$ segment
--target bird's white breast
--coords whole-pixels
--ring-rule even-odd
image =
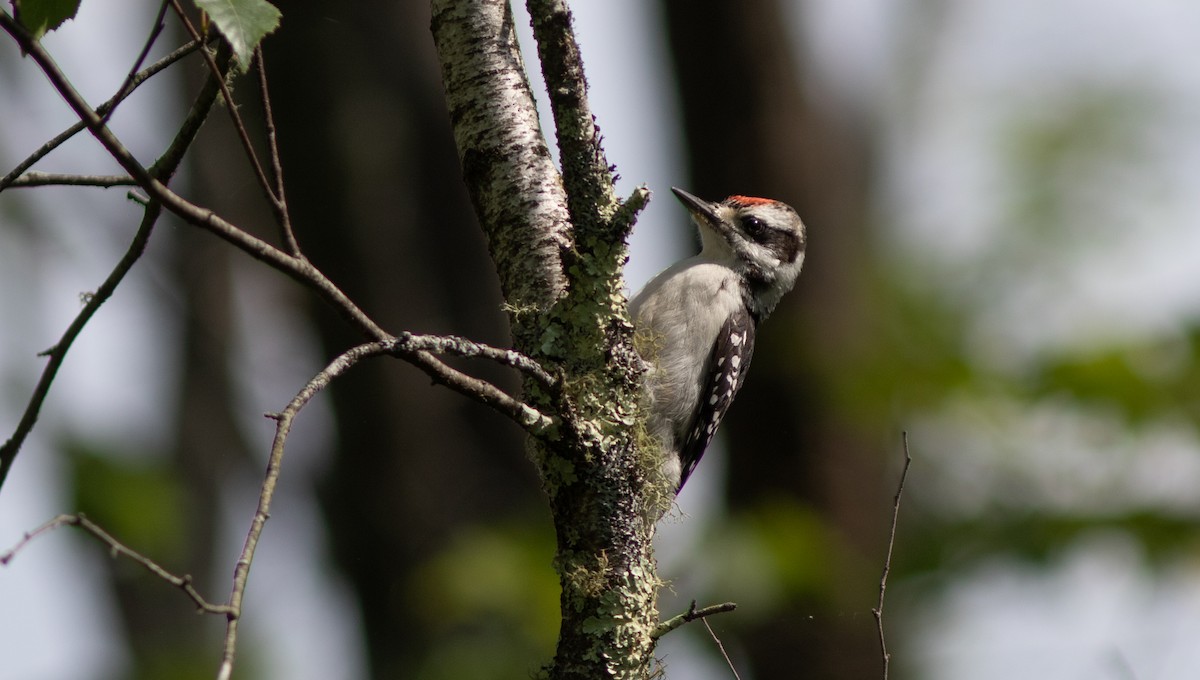
[[[652,279],[631,301],[630,309],[638,336],[638,349],[649,366],[647,378],[650,399],[654,405],[671,404],[671,409],[663,414],[659,408],[652,408],[659,422],[649,423],[653,432],[662,438],[669,449],[676,449],[683,438],[699,399],[705,364],[723,322],[743,304],[738,277],[728,267],[698,256],[677,263]]]

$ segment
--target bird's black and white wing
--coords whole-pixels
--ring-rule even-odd
[[[690,426],[680,454],[681,473],[679,487],[680,489],[695,469],[728,409],[743,383],[752,357],[756,330],[756,320],[744,307],[731,315],[721,327],[708,362],[699,408]]]

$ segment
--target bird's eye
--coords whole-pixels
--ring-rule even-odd
[[[744,230],[748,235],[757,240],[761,238],[767,231],[767,227],[763,221],[756,217],[747,215],[742,217],[740,221]]]

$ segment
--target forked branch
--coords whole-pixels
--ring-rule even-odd
[[[118,103],[124,99],[134,86],[138,73],[148,56],[150,51],[165,27],[165,17],[169,0],[162,0],[148,37],[143,47],[118,91],[113,99]],[[116,103],[101,115],[105,125],[116,110]]]
[[[212,210],[195,205],[171,190],[140,163],[73,86],[48,52],[7,11],[0,11],[0,25],[42,70],[53,86],[115,161],[133,177],[152,200],[160,202],[164,208],[191,224],[209,231],[255,258],[284,273],[314,290],[366,336],[374,340],[386,340],[389,336],[322,273],[304,258],[286,253],[215,214]]]
[[[656,640],[687,623],[716,614],[734,611],[737,607],[736,603],[730,602],[698,608],[695,600],[693,600],[688,610],[667,620],[660,623],[652,633],[651,637]]]
[[[537,365],[518,354],[455,338],[405,334],[404,337],[362,344],[342,353],[305,385],[281,412],[265,414],[276,421],[276,430],[257,507],[241,553],[235,567],[233,585],[229,600],[227,631],[218,678],[224,680],[231,676],[237,646],[238,624],[249,573],[261,535],[267,520],[280,473],[288,437],[295,417],[314,397],[334,380],[363,359],[384,355],[398,355],[430,373],[455,390],[509,414],[528,428],[541,422],[551,423],[550,419],[484,381],[462,374],[439,361],[429,352],[440,351],[487,356],[505,355],[510,360],[529,369]]]
[[[192,577],[188,575],[178,576],[168,571],[149,558],[119,542],[102,528],[81,513],[60,515],[29,532],[11,549],[0,555],[0,566],[6,566],[34,539],[64,526],[72,526],[80,528],[106,544],[114,558],[124,556],[139,564],[152,574],[181,590],[195,603],[200,612],[214,614],[228,614],[232,609],[227,605],[210,603],[192,586]]]
[[[193,41],[177,49],[145,69],[139,72],[117,94],[96,108],[97,113],[104,116],[142,84],[155,75],[198,49],[201,43]],[[54,137],[25,159],[0,180],[0,191],[4,190],[36,163],[65,142],[86,128],[86,123],[81,120]]]
[[[88,322],[113,293],[144,252],[154,227],[162,212],[159,202],[146,203],[141,224],[126,252],[102,284],[86,299],[86,303],[53,347],[45,352],[48,360],[13,435],[0,447],[0,489],[4,484],[8,473],[25,440],[36,423],[42,405],[69,349]],[[151,168],[150,174],[164,185],[170,181],[215,102],[217,91],[217,83],[223,76],[218,75],[210,78],[201,90],[172,142]],[[121,97],[117,96],[109,101],[119,101]],[[128,85],[122,89],[132,90]]]
[[[220,82],[221,93],[228,105],[226,107],[243,148],[244,155],[250,162],[261,189],[273,206],[277,206],[279,199],[272,184],[267,177],[249,136],[249,133],[223,77]],[[168,0],[187,32],[193,40],[202,40],[201,36],[190,20],[177,0]],[[216,58],[206,50],[202,50],[201,54],[212,75],[221,75],[223,70],[217,63]],[[222,50],[229,49],[223,45]]]
[[[434,381],[492,408],[507,416],[536,437],[546,435],[553,431],[557,421],[537,409],[509,395],[492,384],[459,371],[437,359],[434,354],[446,353],[469,357],[474,356],[492,359],[521,370],[551,389],[555,389],[557,383],[539,364],[515,351],[498,349],[453,336],[419,336],[405,333],[385,343],[388,353],[404,359],[429,375]]]
[[[357,346],[341,354],[313,378],[296,394],[283,411],[266,415],[276,421],[276,429],[263,482],[260,489],[259,501],[241,552],[235,566],[227,616],[227,626],[218,678],[228,680],[232,673],[238,640],[238,626],[250,570],[262,532],[269,515],[280,472],[287,441],[294,418],[314,396],[329,385],[331,381],[365,358],[382,355],[388,351],[387,342],[373,342]]]

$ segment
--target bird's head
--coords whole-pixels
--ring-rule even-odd
[[[673,192],[689,211],[700,232],[702,244],[702,255],[728,266],[740,275],[746,284],[752,309],[760,318],[765,318],[774,308],[782,296],[792,288],[803,264],[806,242],[806,228],[796,211],[787,204],[775,200],[734,195],[718,202],[706,201],[678,188],[672,188]]]

